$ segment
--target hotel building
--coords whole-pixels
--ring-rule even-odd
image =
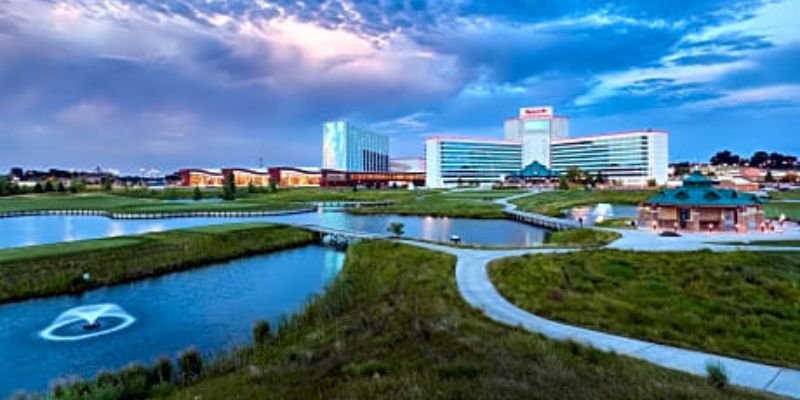
[[[556,139],[569,137],[569,118],[562,116],[555,116],[551,106],[521,108],[518,117],[506,120],[504,126],[505,139],[520,141],[522,145],[522,164],[527,165],[536,162],[549,168],[551,164],[551,142]]]
[[[323,126],[323,169],[358,172],[387,172],[389,168],[389,139],[387,135],[378,134],[358,127],[347,121],[326,122]]]
[[[602,172],[606,179],[619,182],[624,185],[645,186],[652,179],[659,185],[666,184],[668,179],[668,135],[666,131],[647,130],[625,132],[582,137],[554,139],[551,144],[551,165],[554,172],[562,174],[574,166],[593,175]]]
[[[462,184],[489,184],[501,181],[506,177],[519,171],[522,165],[522,146],[519,141],[511,140],[498,140],[478,138],[450,137],[437,136],[426,138],[426,186],[432,188],[453,187]]]

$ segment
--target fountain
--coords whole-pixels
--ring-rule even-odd
[[[593,208],[592,214],[594,217],[595,223],[601,222],[610,217],[614,216],[613,208],[611,204],[607,203],[599,203]]]
[[[124,329],[134,323],[136,319],[119,306],[111,303],[101,303],[103,304],[85,305],[72,308],[59,315],[49,326],[38,334],[44,339],[55,341],[77,341],[108,334]]]

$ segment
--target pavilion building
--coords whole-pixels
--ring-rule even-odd
[[[733,189],[714,187],[714,181],[696,171],[685,178],[682,186],[674,189],[664,189],[639,206],[639,226],[643,228],[697,231],[745,232],[758,230],[764,224],[764,214],[762,202],[757,196],[739,192]]]

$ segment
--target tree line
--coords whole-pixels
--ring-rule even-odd
[[[775,170],[795,169],[800,165],[796,156],[789,155],[776,152],[756,151],[749,158],[738,155],[728,150],[724,150],[718,152],[711,157],[709,161],[711,165],[723,165],[746,166],[760,168],[777,169]]]

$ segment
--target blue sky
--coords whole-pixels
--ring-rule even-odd
[[[800,154],[800,0],[776,1],[733,0],[611,1],[552,0],[530,1],[358,1],[170,0],[0,0],[0,166],[92,168],[97,165],[129,171],[151,166],[167,171],[184,166],[254,166],[262,156],[265,164],[320,165],[321,122],[343,118],[391,135],[394,156],[422,155],[423,136],[435,134],[501,136],[503,120],[527,105],[555,105],[557,113],[571,116],[573,136],[646,127],[670,130],[671,160],[706,160],[714,151],[725,148],[748,154],[758,149]]]

